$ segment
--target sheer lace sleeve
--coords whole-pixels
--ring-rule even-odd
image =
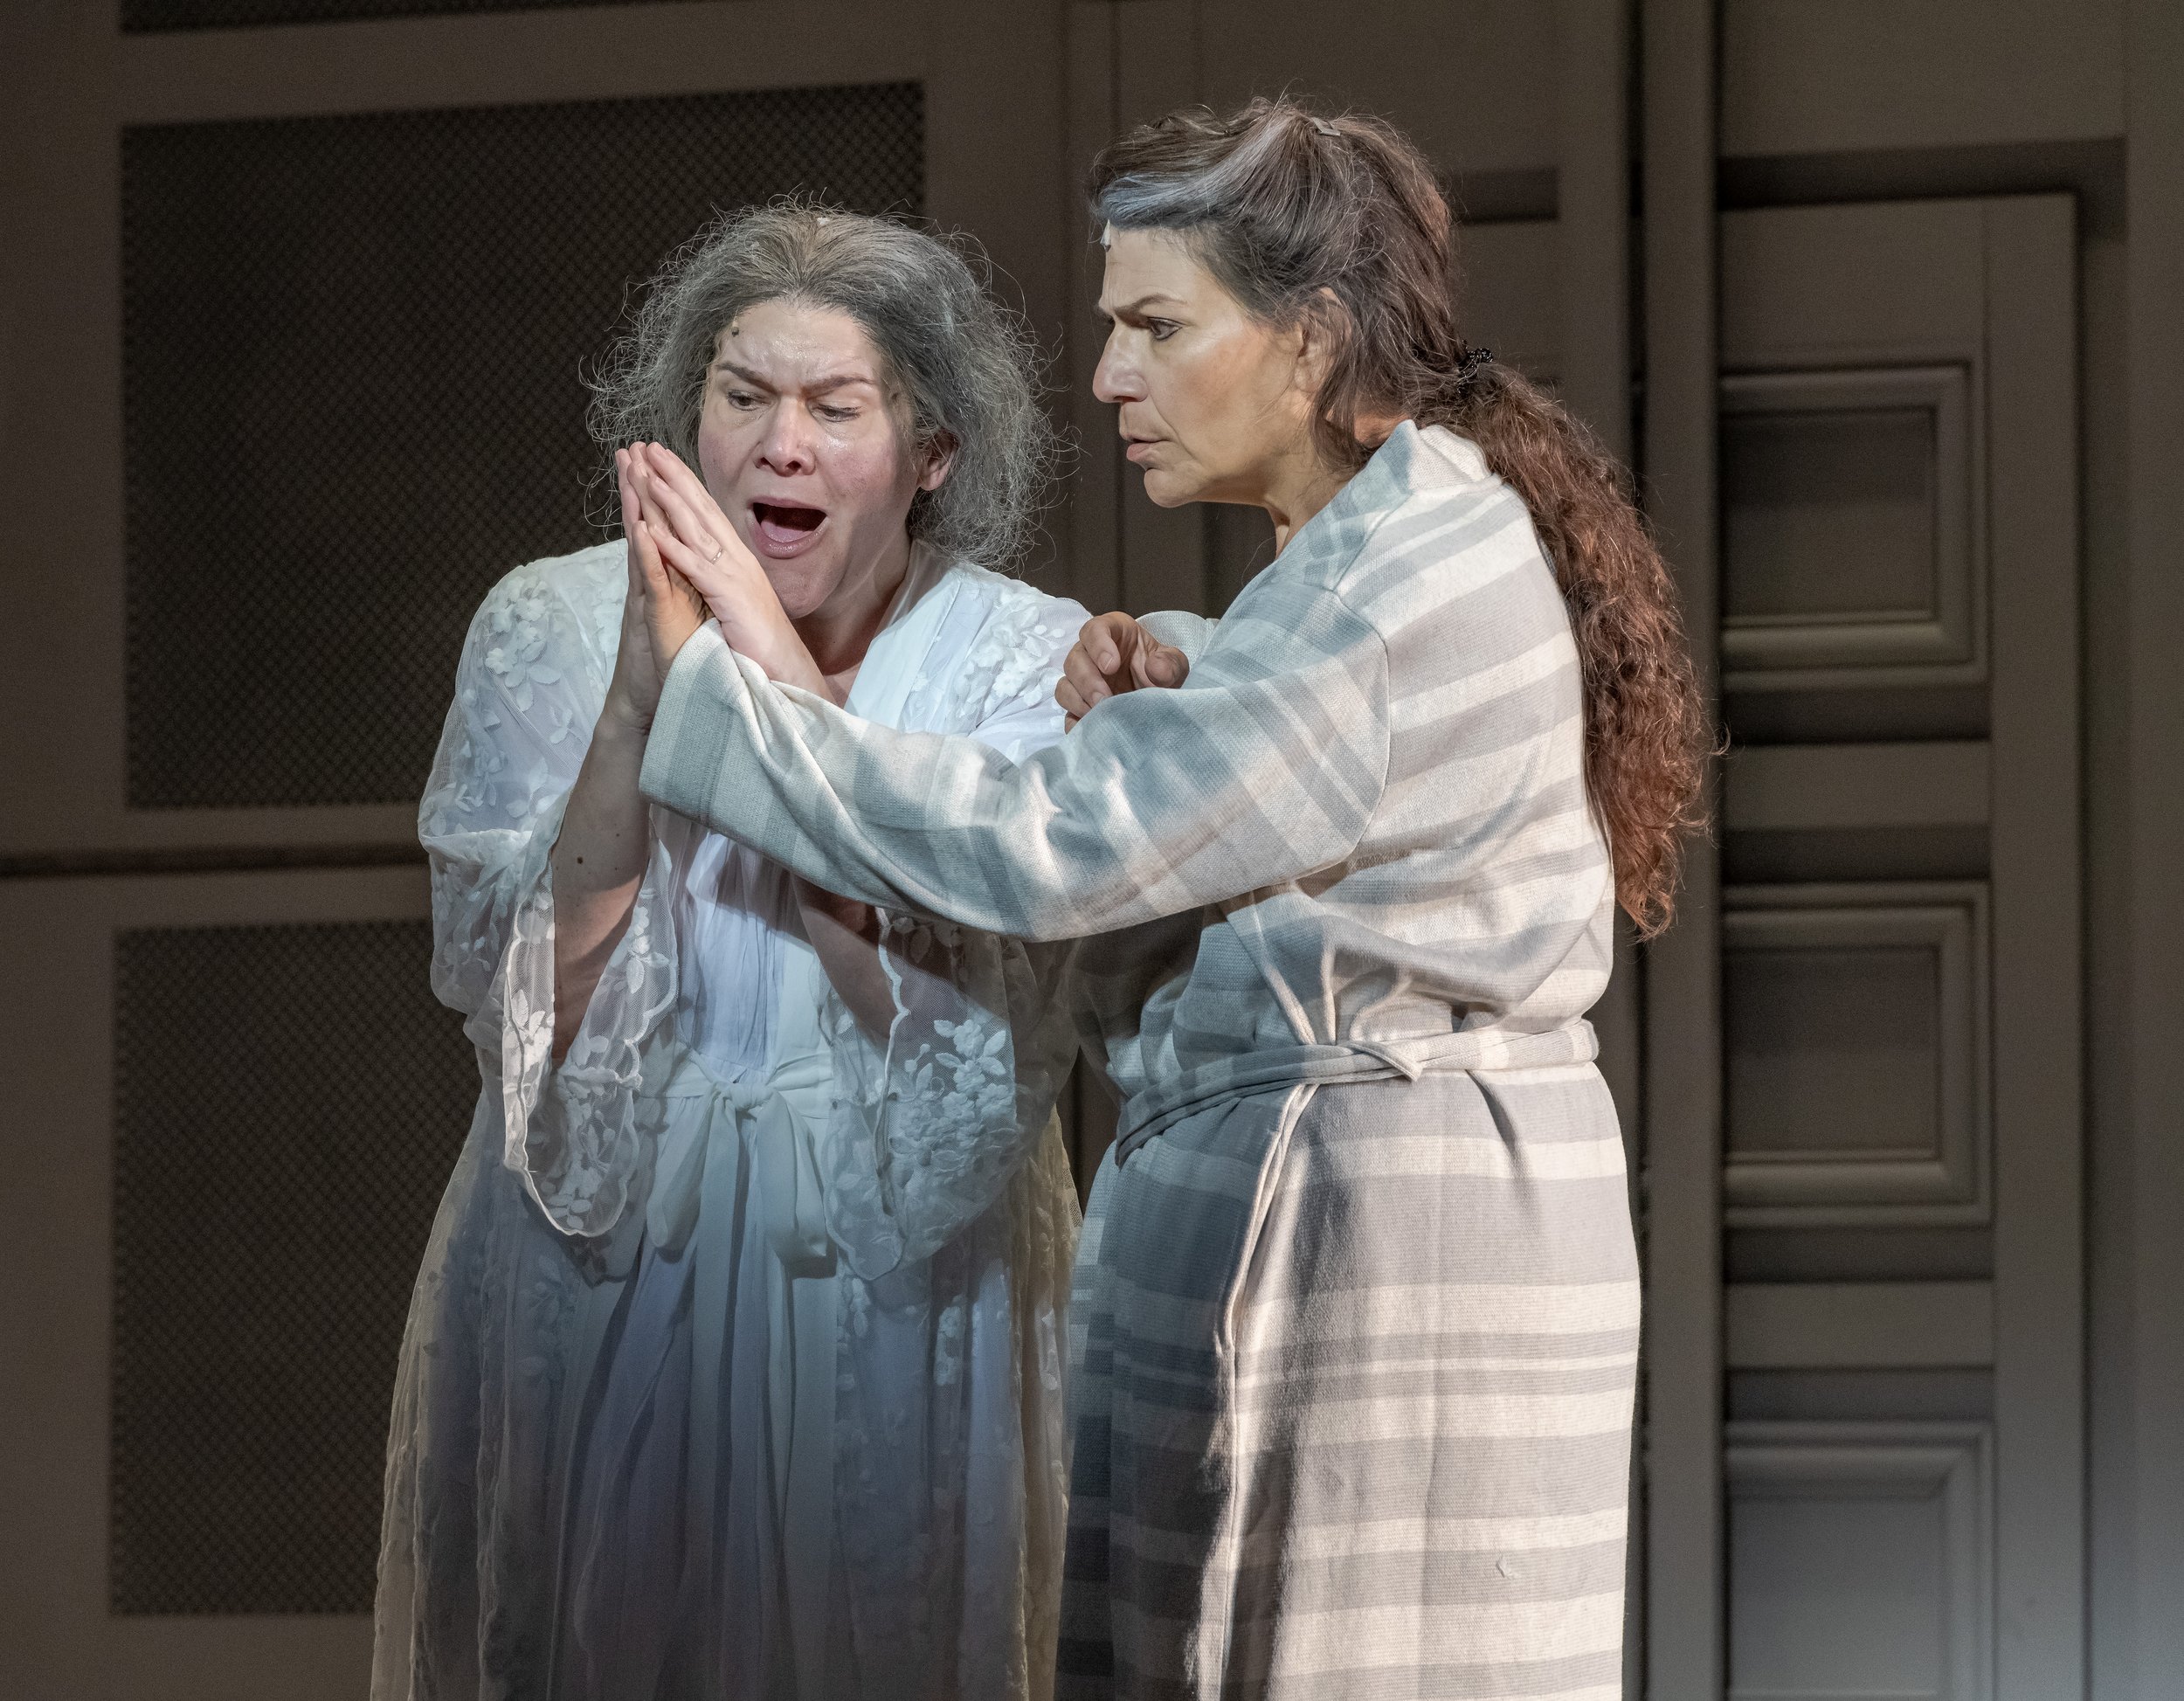
[[[822,1145],[831,1234],[855,1272],[871,1281],[904,1262],[927,1258],[992,1205],[1039,1145],[1075,1051],[1075,1034],[1060,986],[1067,946],[1039,945],[906,912],[881,910],[881,955],[894,997],[895,1015],[883,1041],[867,1034],[834,998],[826,1013],[840,1094]],[[1013,761],[1062,736],[1062,717],[1052,688],[1085,615],[1078,607],[1011,583],[958,669],[908,709],[916,729],[969,733]]]
[[[642,1169],[637,1092],[646,1041],[673,1005],[676,972],[668,857],[656,838],[628,928],[605,967],[581,1027],[561,1067],[553,1067],[555,919],[549,854],[605,693],[624,584],[619,543],[512,572],[485,599],[467,634],[439,747],[420,808],[419,832],[432,867],[435,993],[461,1013],[489,1082],[497,1075],[504,1115],[503,1156],[556,1226],[570,1234],[603,1235],[622,1219]]]

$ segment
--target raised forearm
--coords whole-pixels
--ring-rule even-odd
[[[559,1061],[579,1028],[604,968],[626,928],[650,854],[648,808],[638,785],[646,743],[644,733],[610,708],[600,717],[570,797],[550,859],[555,911],[555,1059]]]
[[[848,717],[809,696],[769,688],[708,628],[676,659],[646,751],[646,794],[845,895],[1026,940],[1054,941],[1134,924],[1281,882],[1343,860],[1359,840],[1386,769],[1378,653],[1333,656],[1284,676],[1186,691],[1136,691],[1095,716],[1067,741],[1013,763],[974,740],[903,734]]]

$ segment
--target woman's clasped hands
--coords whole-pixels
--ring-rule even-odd
[[[732,647],[758,664],[774,681],[829,695],[826,682],[783,606],[764,571],[701,480],[670,450],[661,444],[639,442],[616,453],[616,467],[629,555],[632,599],[640,599],[655,679],[631,681],[636,689],[649,682],[652,700],[643,706],[647,720],[674,655],[710,614]]]

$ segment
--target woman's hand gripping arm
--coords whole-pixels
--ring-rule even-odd
[[[1084,625],[1065,662],[1062,678],[1057,681],[1054,695],[1065,715],[1065,729],[1073,729],[1091,708],[1112,695],[1144,688],[1179,688],[1190,674],[1190,659],[1182,650],[1161,642],[1144,625],[1129,614],[1117,612],[1096,616]]]

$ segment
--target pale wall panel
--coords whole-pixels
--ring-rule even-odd
[[[1510,363],[1538,381],[1552,383],[1561,373],[1562,311],[1560,233],[1555,219],[1482,223],[1464,225],[1460,235],[1462,280],[1458,300],[1459,324],[1467,340],[1490,347],[1497,358]]]
[[[1435,5],[1331,7],[1313,0],[1202,0],[1195,48],[1203,70],[1202,97],[1219,107],[1253,94],[1293,91],[1356,104],[1387,116],[1406,130],[1442,169],[1468,174],[1552,169],[1559,154],[1554,8],[1534,0],[1446,0]]]
[[[1903,1421],[1889,1423],[1745,1421],[1728,1425],[1727,1472],[1730,1484],[1730,1698],[1738,1701],[1988,1701],[1994,1691],[1988,1629],[1991,1615],[1992,1435],[1984,1424]]]
[[[1936,148],[2116,136],[2123,128],[2123,6],[2118,0],[1983,0],[1979,5],[1925,0],[1724,0],[1721,22],[1722,83],[1721,152],[1729,158],[1890,149]]]

